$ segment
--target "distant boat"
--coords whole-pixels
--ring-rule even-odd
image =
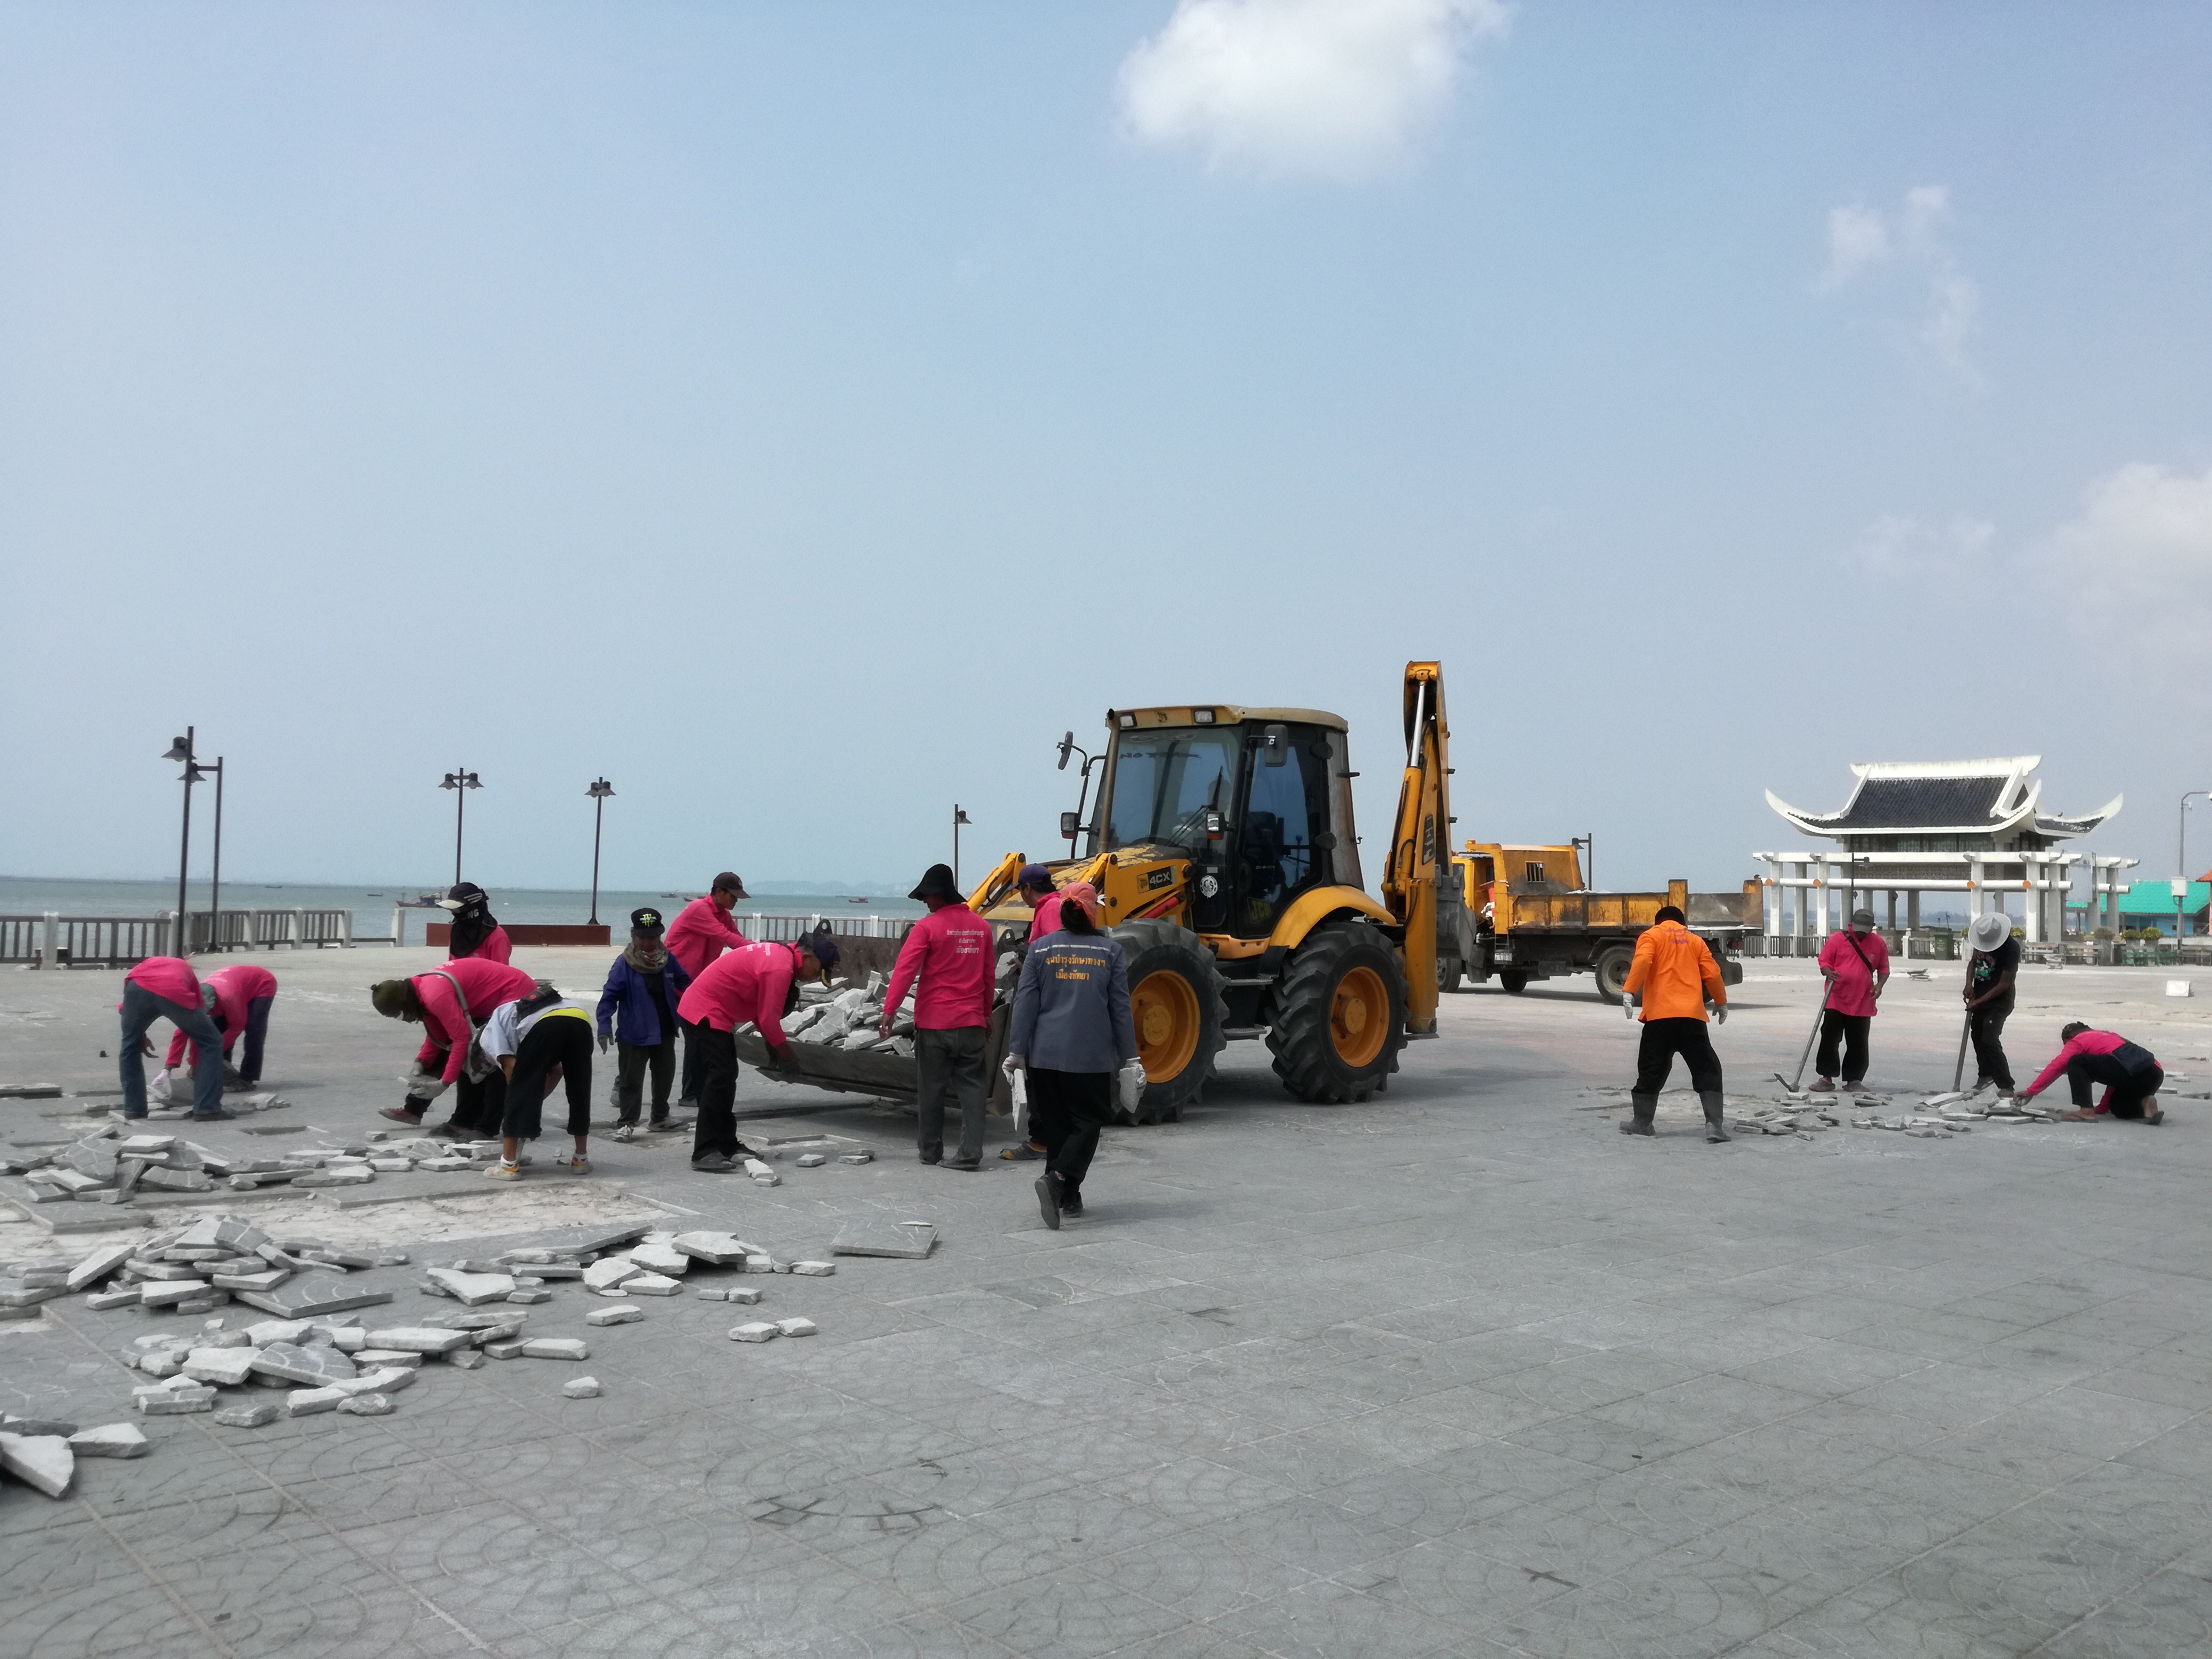
[[[848,902],[855,905],[866,904],[871,902],[869,898],[865,896],[848,897]]]
[[[365,896],[376,897],[382,897],[386,896],[384,892],[369,892]]]

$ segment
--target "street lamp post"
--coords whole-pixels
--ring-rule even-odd
[[[175,945],[179,957],[190,954],[186,890],[189,852],[191,787],[206,775],[195,762],[193,750],[196,728],[188,725],[186,734],[173,738],[172,745],[161,758],[183,763],[185,770],[180,780],[184,785]]]
[[[970,824],[971,821],[962,807],[956,802],[954,809],[952,824],[953,845],[953,872],[956,889],[959,886],[960,854],[959,850],[959,832],[962,826]]]
[[[481,787],[478,775],[464,769],[445,774],[441,787],[456,792],[456,854],[454,885],[461,882],[463,831],[465,792]]]
[[[2190,791],[2182,795],[2178,811],[2177,866],[2172,890],[2176,908],[2176,925],[2175,933],[2177,952],[2184,933],[2185,913],[2189,884],[2185,856],[2186,805],[2191,799],[2212,797],[2212,791]]]
[[[224,776],[224,760],[220,756],[213,766],[216,785],[216,798],[213,838],[210,914],[211,917],[210,949],[220,953],[222,948],[220,918],[220,867]]]
[[[587,796],[595,801],[595,819],[590,923],[597,926],[596,905],[599,881],[604,800],[612,796],[614,792],[608,780],[601,776],[593,781],[587,790]]]

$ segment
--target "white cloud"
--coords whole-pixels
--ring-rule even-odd
[[[2212,466],[2198,476],[2151,463],[2131,463],[2098,480],[2085,493],[2082,511],[2052,533],[2037,560],[2043,577],[2078,606],[2130,611],[2143,622],[2155,618],[2198,635],[2212,616]]]
[[[1958,515],[1940,525],[1903,515],[1884,515],[1869,525],[1845,556],[1845,563],[1859,574],[1876,580],[1953,580],[1985,570],[1996,526],[1991,521]]]
[[[1510,15],[1503,0],[1181,0],[1161,33],[1140,43],[1121,66],[1120,89],[1124,119],[1134,137],[1156,145],[1201,148],[1218,170],[1349,179],[1371,174],[1402,158],[1415,137],[1448,103],[1463,57],[1477,40],[1505,33]]]
[[[1878,268],[1893,264],[1909,268],[1925,283],[1917,337],[1935,362],[1948,373],[1970,385],[1978,385],[1980,377],[1966,349],[1978,323],[1982,295],[1977,283],[1964,272],[1947,235],[1952,210],[1947,186],[1929,185],[1908,188],[1893,220],[1881,210],[1858,203],[1830,209],[1827,218],[1828,262],[1816,285],[1820,292],[1835,293]]]

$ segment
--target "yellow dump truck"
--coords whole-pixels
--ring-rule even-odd
[[[1745,934],[1761,927],[1761,890],[1757,880],[1746,880],[1740,893],[1692,893],[1686,880],[1671,881],[1665,891],[1605,892],[1586,890],[1577,845],[1469,842],[1452,860],[1458,899],[1438,959],[1439,989],[1455,990],[1464,979],[1481,983],[1494,976],[1506,991],[1519,994],[1532,981],[1592,973],[1599,996],[1607,1003],[1619,1003],[1633,956],[1636,936],[1653,923],[1658,908],[1671,903],[1684,910],[1687,925],[1708,940],[1728,985],[1741,982],[1741,947]]]

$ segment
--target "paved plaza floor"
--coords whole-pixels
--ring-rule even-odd
[[[2168,999],[2164,971],[2027,969],[2010,1036],[2024,1077],[2075,1016],[2143,1041],[2175,1072],[2166,1126],[1983,1125],[1936,1139],[1853,1128],[1705,1145],[1687,1094],[1668,1096],[1655,1141],[1616,1133],[1636,1030],[1587,987],[1458,994],[1377,1101],[1314,1108],[1282,1095],[1260,1044],[1236,1044],[1205,1104],[1181,1125],[1110,1132],[1088,1186],[1091,1214],[1053,1233],[1037,1218],[1028,1166],[989,1160],[973,1176],[917,1164],[907,1116],[746,1079],[739,1098],[761,1139],[828,1133],[877,1150],[873,1164],[779,1169],[780,1187],[692,1174],[684,1142],[597,1144],[592,1176],[502,1187],[463,1174],[393,1204],[343,1209],[327,1194],[234,1205],[254,1224],[408,1249],[413,1263],[352,1276],[397,1291],[396,1319],[453,1311],[417,1293],[421,1269],[602,1219],[729,1229],[787,1257],[821,1256],[844,1221],[930,1219],[939,1241],[927,1261],[841,1258],[833,1279],[758,1278],[766,1316],[814,1319],[814,1338],[732,1343],[733,1309],[684,1291],[625,1327],[586,1328],[593,1299],[572,1285],[530,1312],[530,1334],[588,1338],[589,1362],[427,1365],[388,1417],[316,1416],[234,1430],[201,1414],[147,1419],[148,1456],[82,1462],[64,1499],[0,1485],[0,1656],[325,1659],[995,1656],[1061,1659],[1464,1655],[2128,1659],[2212,1652],[2212,1304],[2207,1248],[2212,1100],[2212,976]],[[370,1012],[368,981],[430,963],[421,951],[261,957],[281,979],[265,1084],[293,1105],[195,1137],[228,1152],[362,1136],[397,1097],[410,1033]],[[68,1298],[0,1331],[0,1407],[88,1425],[128,1419],[135,1374],[114,1357],[142,1333],[199,1323]],[[117,974],[88,970],[0,977],[0,1081],[112,1090]],[[1733,1100],[1757,1105],[1796,1060],[1816,992],[1809,963],[1753,963],[1718,1040]],[[1955,963],[1895,983],[1875,1028],[1874,1080],[1902,1103],[1949,1084],[1959,1027]],[[82,1100],[0,1101],[0,1140],[80,1125]],[[0,1206],[0,1261],[71,1254],[99,1236],[55,1237]],[[544,950],[519,965],[595,991],[605,953]],[[580,1368],[603,1397],[562,1397]]]

